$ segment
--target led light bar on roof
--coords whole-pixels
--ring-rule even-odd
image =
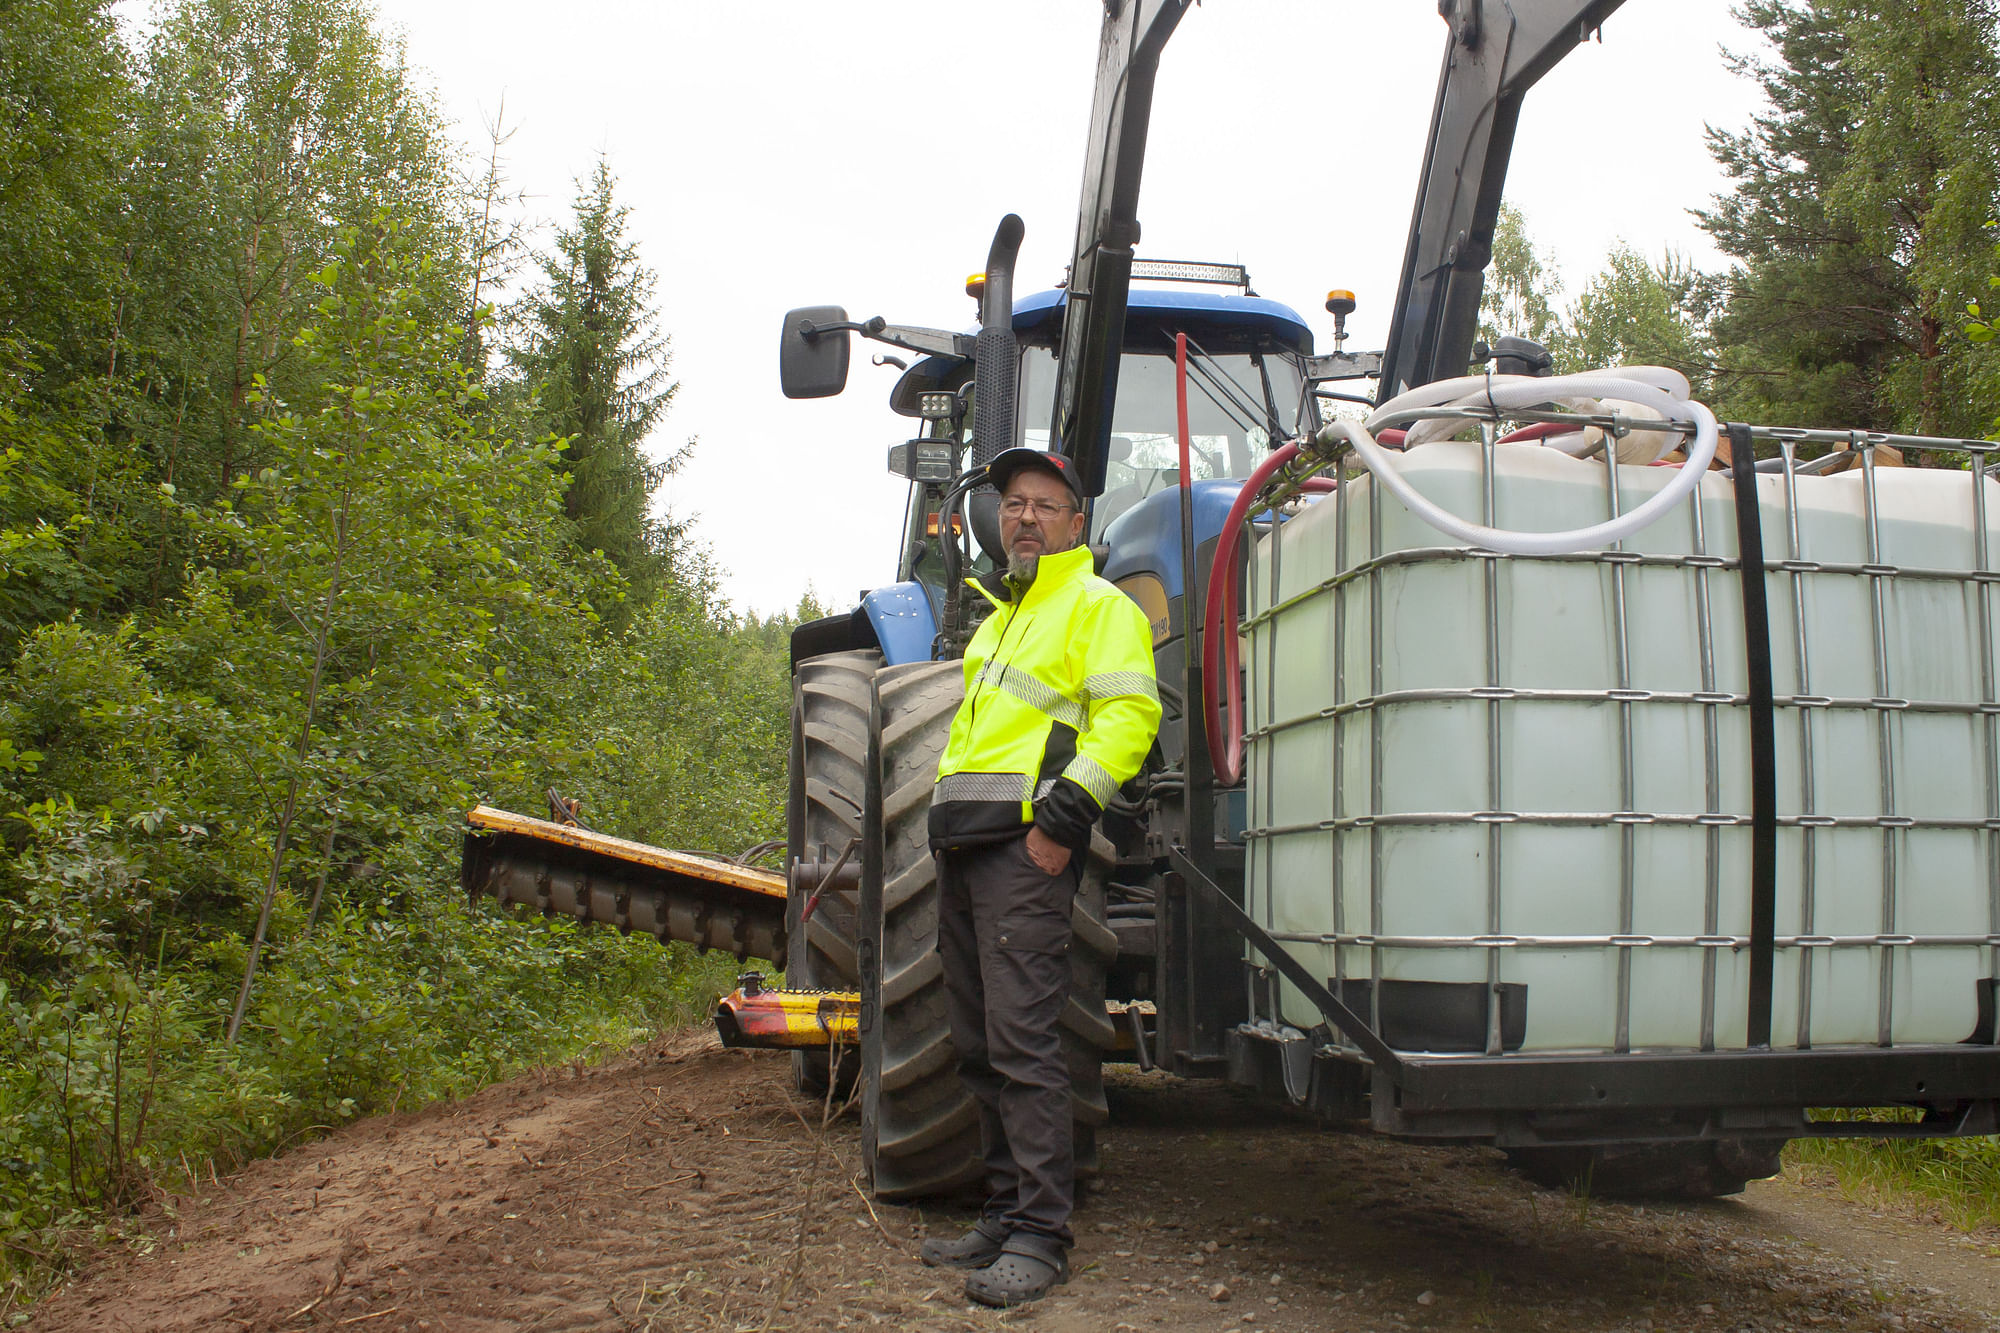
[[[1234,285],[1249,291],[1250,281],[1246,266],[1235,264],[1149,260],[1139,259],[1132,262],[1131,277],[1136,280],[1143,279]]]

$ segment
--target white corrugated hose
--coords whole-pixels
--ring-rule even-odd
[[[1380,406],[1365,424],[1337,420],[1320,431],[1319,442],[1329,446],[1343,439],[1350,443],[1371,473],[1417,517],[1444,534],[1472,546],[1517,555],[1554,555],[1608,546],[1631,536],[1664,516],[1692,493],[1713,460],[1718,442],[1717,420],[1705,405],[1689,397],[1690,385],[1678,372],[1662,367],[1620,367],[1551,378],[1523,376],[1471,376],[1419,386]],[[1529,408],[1553,402],[1589,414],[1601,413],[1608,404],[1631,405],[1644,415],[1695,427],[1687,459],[1668,486],[1626,514],[1592,526],[1560,532],[1523,532],[1490,527],[1460,518],[1425,497],[1401,475],[1395,457],[1376,442],[1372,432],[1395,414],[1423,407]],[[1415,423],[1405,439],[1406,451],[1463,429],[1463,420],[1441,419]],[[1550,442],[1565,453],[1600,445],[1601,434]],[[1651,453],[1670,437],[1667,432],[1639,432],[1656,438],[1639,447]],[[1619,462],[1649,461],[1619,448]]]

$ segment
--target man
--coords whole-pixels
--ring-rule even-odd
[[[940,941],[952,1037],[963,1077],[979,1104],[989,1197],[977,1227],[959,1240],[925,1242],[923,1262],[969,1269],[967,1297],[996,1307],[1036,1300],[1066,1278],[1074,1190],[1069,1075],[1057,1024],[1070,990],[1071,909],[1092,827],[1117,788],[1135,775],[1153,743],[1161,717],[1148,620],[1136,604],[1094,572],[1072,461],[1059,455],[1017,447],[990,464],[989,479],[1000,492],[1000,532],[1007,560],[1000,596],[973,582],[996,607],[967,647],[964,696],[940,763],[928,824],[940,882]]]

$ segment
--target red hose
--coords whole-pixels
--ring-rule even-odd
[[[1226,752],[1222,744],[1224,699],[1230,718],[1241,719],[1245,714],[1240,668],[1240,643],[1234,627],[1237,619],[1235,564],[1237,538],[1241,531],[1243,518],[1254,504],[1254,491],[1261,487],[1262,470],[1243,486],[1219,541],[1210,576],[1204,622],[1205,678],[1215,680],[1214,654],[1218,639],[1224,660],[1222,674],[1227,694],[1210,690],[1211,705],[1204,713],[1211,757],[1223,753],[1227,768],[1215,767],[1214,772],[1226,787],[1241,778],[1242,735],[1239,728],[1228,729]],[[1338,486],[1332,478],[1310,477],[1299,484],[1304,492],[1332,493]],[[1216,598],[1218,586],[1222,589],[1219,609]],[[1225,622],[1230,627],[1227,634],[1219,632]],[[1296,446],[1285,446],[1296,454]]]
[[[1497,442],[1501,444],[1531,442],[1555,436],[1578,433],[1578,428],[1571,424],[1554,422],[1530,423],[1500,438]]]
[[[1236,630],[1235,565],[1238,539],[1245,521],[1266,481],[1299,453],[1297,444],[1287,444],[1274,451],[1252,473],[1238,493],[1219,536],[1210,571],[1203,620],[1204,638],[1203,661],[1207,700],[1204,710],[1204,724],[1214,775],[1222,786],[1233,786],[1241,778],[1242,746],[1240,723],[1224,733],[1223,702],[1226,695],[1229,718],[1239,720],[1244,716]],[[1218,653],[1226,659],[1226,667],[1219,670]]]
[[[1285,444],[1265,459],[1240,488],[1219,537],[1211,566],[1204,612],[1204,672],[1207,698],[1202,703],[1204,729],[1215,775],[1225,787],[1240,781],[1242,762],[1241,730],[1231,729],[1225,746],[1223,735],[1223,701],[1226,694],[1229,717],[1240,719],[1243,715],[1239,641],[1234,629],[1237,616],[1234,573],[1238,538],[1257,495],[1269,478],[1299,453],[1297,444]],[[1185,334],[1176,335],[1176,394],[1179,477],[1184,504],[1191,508],[1191,442],[1186,369],[1187,340]],[[1314,477],[1302,483],[1305,490],[1322,494],[1336,489],[1333,479]],[[1219,688],[1216,656],[1219,646],[1224,656],[1223,685]],[[1220,632],[1224,621],[1231,627],[1226,635]]]

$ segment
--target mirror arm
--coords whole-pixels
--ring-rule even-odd
[[[808,343],[829,333],[856,332],[865,337],[914,352],[971,359],[975,342],[971,336],[928,328],[891,325],[882,317],[877,316],[863,321],[844,321],[814,324],[809,321],[800,324],[799,333]]]
[[[1362,378],[1379,374],[1382,357],[1381,352],[1353,353],[1337,351],[1331,353],[1308,357],[1306,363],[1306,380],[1314,384],[1332,381]]]

